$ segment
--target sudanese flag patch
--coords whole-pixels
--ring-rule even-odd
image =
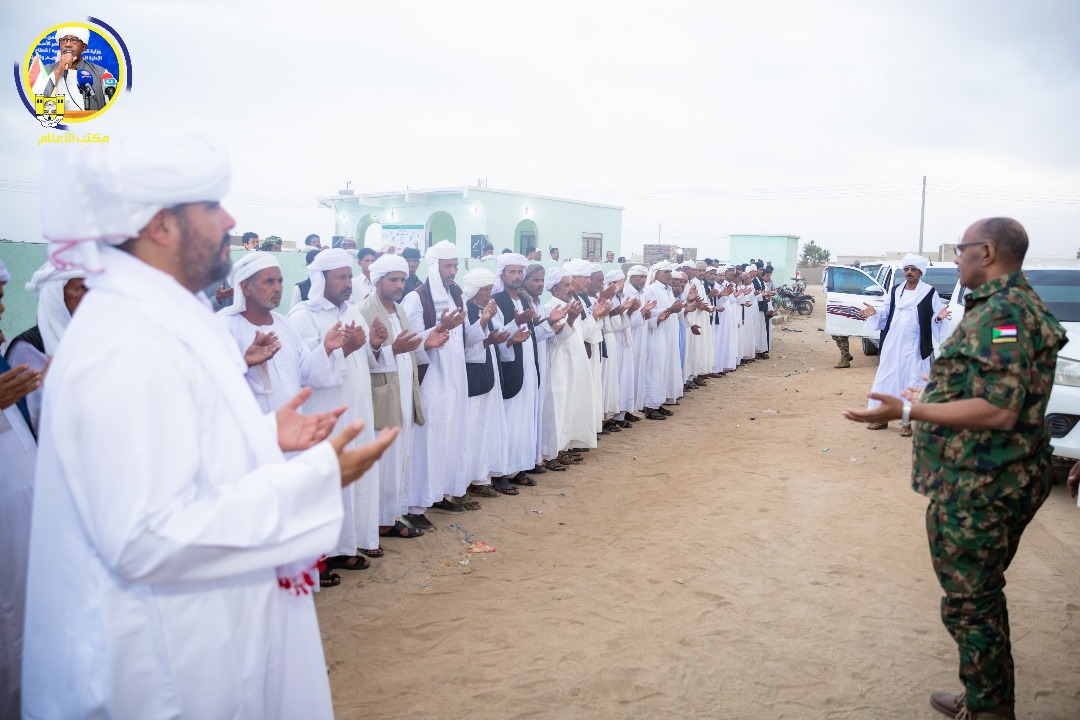
[[[1000,326],[992,328],[992,344],[1009,343],[1017,343],[1017,329],[1015,325],[1008,325],[1006,326]]]

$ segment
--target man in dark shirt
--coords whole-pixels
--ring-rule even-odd
[[[414,248],[404,248],[400,254],[408,263],[409,273],[406,279],[404,294],[407,295],[417,289],[423,283],[416,274],[421,258],[420,252]]]
[[[913,488],[930,499],[925,518],[933,565],[945,596],[941,602],[941,619],[959,647],[962,693],[933,693],[930,704],[941,713],[956,718],[1014,717],[1015,695],[1004,574],[1016,552],[1021,535],[1049,493],[1052,480],[1051,449],[1043,418],[1053,384],[1058,349],[1065,343],[1065,333],[1020,272],[1029,243],[1025,230],[1016,220],[992,217],[970,226],[955,249],[961,284],[970,289],[962,322],[941,348],[941,357],[933,364],[926,389],[907,391],[905,399],[871,393],[882,404],[872,410],[846,410],[846,418],[864,423],[914,419]]]

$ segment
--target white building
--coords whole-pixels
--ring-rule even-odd
[[[461,187],[358,194],[345,189],[336,195],[317,198],[319,204],[335,211],[335,235],[356,238],[359,247],[372,247],[377,250],[388,244],[396,248],[415,247],[423,253],[427,247],[443,240],[451,240],[458,245],[460,257],[480,257],[487,245],[495,255],[507,248],[523,253],[530,246],[540,248],[547,260],[549,247],[558,247],[562,259],[593,256],[597,261],[603,261],[607,252],[612,251],[617,259],[621,254],[622,207],[479,187]]]

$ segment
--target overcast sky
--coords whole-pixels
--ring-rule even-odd
[[[132,50],[134,89],[103,117],[74,129],[122,135],[146,124],[200,128],[225,140],[233,151],[233,196],[227,203],[243,229],[298,240],[309,232],[332,235],[332,213],[314,209],[314,196],[333,193],[349,179],[359,192],[464,185],[485,177],[492,186],[624,205],[623,251],[627,254],[657,237],[719,256],[726,253],[728,233],[796,234],[843,255],[917,247],[921,177],[928,176],[925,248],[956,240],[970,222],[986,215],[1013,215],[1028,227],[1035,255],[1074,256],[1080,245],[1080,4],[1074,0],[850,1],[629,3],[624,0],[421,2],[135,2],[5,4],[0,32],[10,68],[0,117],[0,237],[27,240],[38,238],[37,188],[40,126],[23,108],[12,85],[10,69],[46,27],[92,14],[116,28]]]

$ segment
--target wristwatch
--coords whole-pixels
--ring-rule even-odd
[[[903,405],[902,416],[901,421],[904,426],[910,424],[910,417],[912,408],[912,404],[909,400],[905,400]]]

